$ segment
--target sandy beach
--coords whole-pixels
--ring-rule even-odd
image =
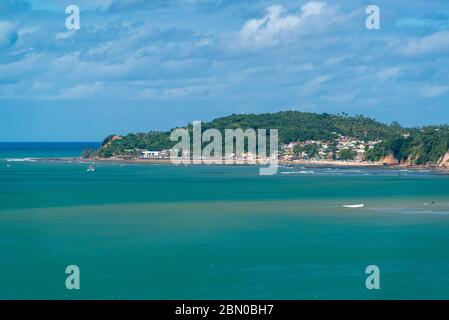
[[[323,160],[301,160],[285,161],[279,160],[278,165],[286,166],[293,165],[291,166],[300,165],[312,166],[349,167],[382,168],[401,169],[429,169],[449,172],[448,167],[428,166],[413,166],[401,164],[395,165],[385,165],[381,163],[362,161],[341,161],[337,160],[333,161]],[[142,164],[149,164],[153,164],[194,165],[226,165],[225,163],[219,164],[216,163],[212,160],[195,160],[190,163],[175,163],[168,159],[139,159],[135,158],[131,159],[127,159],[115,157],[107,158],[93,158],[89,159],[78,157],[59,157],[57,158],[33,158],[32,161],[53,162],[67,162],[96,163],[103,163]],[[264,162],[259,162],[256,164],[247,162],[237,165],[267,165],[270,163]]]

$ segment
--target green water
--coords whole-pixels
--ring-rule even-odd
[[[260,177],[256,167],[139,165],[99,164],[94,172],[86,172],[87,164],[70,163],[12,162],[0,161],[0,298],[65,299],[81,298],[128,299],[260,299],[445,299],[449,298],[449,176],[428,172],[402,172],[374,169],[280,168],[281,175]],[[74,264],[81,269],[81,291],[70,291],[65,288],[65,267]],[[381,290],[365,289],[365,267],[374,264],[381,269]],[[341,205],[363,203],[365,208],[349,209]]]

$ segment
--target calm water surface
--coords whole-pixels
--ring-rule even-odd
[[[58,299],[62,298],[217,299],[385,299],[449,298],[449,176],[430,171],[402,171],[383,169],[281,167],[277,176],[259,177],[257,167],[96,164],[96,172],[86,172],[88,164],[33,162],[26,157],[77,156],[86,145],[14,147],[0,144],[0,280],[0,298]],[[65,289],[65,267],[73,263],[81,268],[81,290],[74,292]],[[373,263],[381,268],[381,290],[369,291],[365,289],[365,267]],[[364,208],[348,209],[343,204],[365,204]]]

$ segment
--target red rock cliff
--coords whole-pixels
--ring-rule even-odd
[[[382,160],[382,164],[385,165],[398,165],[399,163],[400,162],[396,159],[395,159],[393,155],[389,155],[387,156]]]

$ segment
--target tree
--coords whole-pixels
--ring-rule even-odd
[[[82,154],[81,157],[85,159],[88,159],[92,157],[96,152],[94,149],[89,148],[82,150]]]
[[[354,160],[357,154],[356,152],[349,149],[343,149],[338,152],[338,159],[341,160],[345,161],[350,160]]]
[[[299,157],[302,153],[303,152],[303,148],[301,146],[297,144],[297,146],[296,144],[293,148],[293,154],[297,157]]]
[[[372,161],[378,161],[388,155],[394,155],[400,162],[411,158],[412,164],[435,164],[449,150],[449,126],[432,126],[420,128],[402,128],[399,123],[393,123],[389,125],[361,115],[351,116],[345,113],[338,115],[309,113],[293,111],[286,111],[269,114],[234,114],[226,117],[218,118],[210,122],[203,123],[202,129],[206,130],[212,128],[217,129],[223,133],[225,129],[247,128],[260,129],[278,129],[280,144],[288,144],[292,142],[311,140],[320,141],[334,141],[332,147],[336,145],[336,139],[338,135],[346,136],[363,141],[382,141],[367,151],[366,158]],[[119,156],[126,154],[126,150],[140,149],[155,150],[170,149],[175,143],[170,141],[170,132],[159,132],[151,131],[146,133],[129,134],[119,139],[114,139],[114,135],[110,135],[103,141],[102,146],[95,154],[103,157],[115,155]],[[308,145],[302,148],[298,146],[293,149],[293,154],[307,153],[309,157],[316,157],[319,153],[320,145]],[[348,159],[355,158],[356,154],[346,151],[339,154],[332,149],[339,159]],[[187,127],[191,134],[191,125]]]

